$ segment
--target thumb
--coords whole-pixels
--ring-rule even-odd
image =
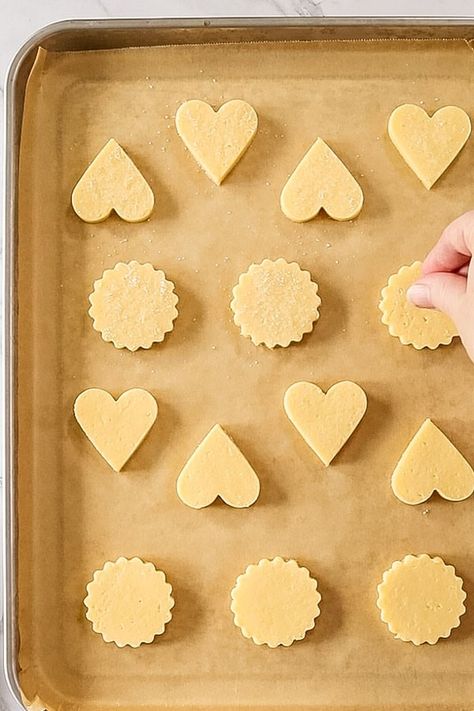
[[[467,280],[464,276],[452,273],[431,273],[418,280],[407,290],[407,297],[415,306],[427,308],[436,308],[448,315],[455,323],[461,314],[463,306],[463,298],[466,294]]]

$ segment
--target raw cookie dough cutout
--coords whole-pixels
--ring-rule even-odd
[[[131,159],[115,139],[110,139],[97,155],[78,182],[75,187],[72,194],[72,203],[74,211],[84,221],[90,223],[98,223],[108,218],[113,210],[124,220],[131,223],[145,221],[150,215],[154,206],[154,196],[150,187]]]
[[[319,604],[321,600],[317,582],[305,567],[300,567],[294,559],[286,561],[279,556],[271,560],[263,559],[256,565],[249,565],[244,573],[238,577],[235,586],[231,592],[231,611],[233,612],[235,625],[241,629],[243,636],[258,645],[267,644],[271,649],[281,645],[290,646],[295,640],[302,640],[308,631],[314,628],[316,619],[320,613]]]
[[[250,338],[255,345],[263,344],[269,348],[277,346],[287,347],[291,342],[300,342],[305,334],[311,332],[315,323],[318,319],[321,300],[318,294],[318,285],[312,281],[310,273],[301,269],[296,262],[289,263],[281,257],[275,261],[266,259],[260,264],[252,264],[246,272],[240,276],[238,284],[233,288],[233,299],[231,303],[235,324],[240,327],[242,335]]]
[[[454,566],[446,565],[440,557],[431,557],[426,554],[416,556],[408,555],[402,560],[394,562],[391,568],[383,573],[383,581],[377,587],[378,594],[377,605],[381,612],[381,618],[395,638],[418,645],[425,643],[434,644],[441,638],[448,638],[453,628],[459,627],[461,615],[465,612],[464,602],[466,595],[462,587],[463,580],[456,576]]]
[[[165,574],[149,562],[145,562],[137,557],[130,559],[122,557],[113,562],[106,562],[103,568],[94,572],[92,581],[86,585],[87,595],[83,602],[87,609],[86,616],[92,623],[94,632],[101,634],[105,642],[113,642],[119,647],[130,646],[136,648],[143,643],[151,643],[156,635],[161,635],[165,630],[165,625],[171,620],[174,601],[171,595],[172,587],[166,580]]]
[[[136,260],[128,263],[118,262],[113,269],[106,270],[100,279],[94,282],[94,292],[88,297],[91,304],[89,314],[93,320],[93,328],[101,333],[103,340],[113,343],[116,348],[126,348],[132,352],[140,348],[148,349],[155,343],[163,341],[165,334],[173,329],[173,322],[178,316],[176,305],[179,299],[174,291],[174,283],[167,280],[163,271],[157,270],[149,263],[139,264]]]
[[[76,399],[74,405],[74,413],[77,421],[89,440],[101,455],[114,470],[119,472],[141,444],[156,420],[158,408],[155,398],[146,390],[137,388],[126,390],[116,401],[107,391],[96,388],[84,390]]]
[[[363,193],[360,186],[340,159],[322,139],[318,138],[299,163],[285,185],[282,191],[280,201],[282,211],[289,219],[295,222],[305,222],[311,220],[323,209],[330,218],[340,221],[351,220],[359,214],[363,205]]]
[[[417,261],[409,266],[404,266],[395,274],[389,277],[387,286],[383,288],[381,294],[382,298],[379,307],[382,313],[382,323],[388,326],[389,333],[399,338],[400,342],[405,345],[411,345],[418,350],[426,347],[434,349],[441,345],[448,345],[458,333],[457,329],[449,317],[437,310],[417,307],[410,302],[406,296],[408,288],[421,276],[421,262]]]
[[[392,490],[397,498],[404,503],[414,505],[424,502],[436,491],[442,497],[450,501],[460,501],[469,497],[474,491],[474,470],[458,450],[445,435],[430,419],[426,419],[403,453],[393,473],[391,481]]]
[[[367,404],[367,396],[361,387],[352,381],[342,381],[335,384],[325,393],[315,384],[303,381],[295,383],[288,388],[284,397],[284,406],[287,416],[309,446],[314,451],[324,464],[328,466],[350,437],[366,412]]]
[[[449,166],[464,146],[471,132],[471,123],[469,117],[464,110],[455,106],[447,106],[439,109],[430,117],[424,109],[414,104],[405,104],[396,108],[391,114],[388,124],[388,132],[391,140],[405,161],[427,189],[429,190]]]
[[[188,506],[198,509],[208,506],[219,496],[227,504],[236,508],[250,507],[257,500],[260,490],[259,478],[238,447],[226,433],[220,425],[216,424],[197,447],[183,468],[177,480],[177,492],[180,499]]]
[[[250,145],[257,131],[258,119],[257,114],[251,105],[242,100],[232,100],[225,103],[216,111],[206,102],[199,100],[190,100],[180,106],[176,114],[176,128],[179,135],[194,158],[207,175],[215,184],[220,185],[241,158]]]

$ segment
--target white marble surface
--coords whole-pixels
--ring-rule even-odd
[[[0,99],[1,105],[0,130],[3,137],[3,108],[5,75],[11,59],[25,40],[39,28],[54,21],[69,18],[135,17],[238,16],[266,16],[285,15],[314,16],[318,15],[333,16],[357,15],[362,16],[439,16],[474,17],[474,0],[0,0]],[[20,708],[9,693],[0,668],[0,711]],[[0,158],[3,164],[3,141],[0,148]],[[0,218],[3,213],[3,205],[0,205]],[[3,175],[0,187],[3,195]],[[3,644],[0,655],[3,661]],[[0,628],[0,635],[3,639],[3,630]]]

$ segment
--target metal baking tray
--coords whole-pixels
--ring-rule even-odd
[[[4,569],[5,673],[13,695],[21,703],[21,695],[17,676],[18,651],[16,565],[17,554],[16,471],[16,427],[17,299],[16,288],[17,254],[18,168],[23,101],[27,79],[39,46],[54,51],[73,51],[173,44],[225,43],[335,39],[413,39],[460,38],[470,40],[474,37],[474,19],[470,18],[389,18],[282,18],[139,19],[71,20],[52,24],[40,30],[24,44],[11,63],[6,82],[5,217],[4,246],[4,377],[5,393],[4,416]]]

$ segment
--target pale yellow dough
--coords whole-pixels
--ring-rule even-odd
[[[88,297],[91,304],[89,314],[93,320],[93,328],[100,332],[105,341],[112,342],[116,348],[126,348],[132,351],[142,348],[149,349],[154,343],[163,341],[165,334],[173,329],[173,322],[178,314],[176,307],[178,298],[174,290],[174,283],[166,279],[163,271],[154,269],[151,264],[140,264],[134,260],[128,263],[117,263],[114,268],[104,272],[101,278],[94,283],[94,292]]]
[[[260,490],[260,483],[257,475],[237,446],[221,427],[216,424],[208,433],[193,453],[182,470],[177,481],[177,492],[180,499],[187,505],[193,508],[198,509],[208,506],[219,496],[227,504],[236,508],[248,507],[254,503],[258,497]]]
[[[378,594],[377,605],[381,612],[381,618],[397,639],[419,645],[425,643],[434,644],[441,638],[448,638],[453,628],[459,627],[461,615],[465,612],[464,602],[466,595],[462,587],[463,583],[462,579],[456,576],[454,566],[446,565],[440,557],[431,557],[426,554],[416,556],[408,555],[402,560],[394,562],[391,568],[384,573],[382,582],[377,587]]]
[[[434,349],[441,345],[448,345],[458,333],[457,329],[449,317],[435,309],[420,308],[413,305],[408,299],[406,294],[408,289],[421,275],[421,262],[417,261],[409,266],[402,266],[397,274],[390,276],[387,286],[383,288],[381,294],[382,298],[379,307],[382,313],[382,323],[388,326],[389,332],[392,336],[397,336],[403,345],[412,345],[417,349],[427,348]]]
[[[284,396],[284,406],[287,416],[312,450],[316,453],[323,463],[328,466],[350,437],[366,412],[367,404],[366,394],[360,386],[350,381],[342,381],[335,384],[325,393],[315,384],[303,381],[295,383],[289,387]]]
[[[321,596],[317,588],[317,582],[305,567],[300,567],[294,559],[286,561],[279,556],[271,560],[263,559],[256,565],[249,565],[244,573],[238,577],[235,586],[231,592],[231,610],[234,615],[234,622],[241,630],[243,636],[258,645],[267,644],[271,649],[281,645],[290,646],[294,641],[303,639],[308,631],[314,628],[316,619],[320,613],[319,605]]]
[[[426,188],[430,189],[452,162],[464,146],[471,132],[471,123],[469,117],[464,110],[455,106],[448,106],[438,109],[431,118],[422,107],[412,104],[405,104],[396,108],[391,114],[388,124],[388,133],[393,143],[405,161],[421,181]]]
[[[115,139],[110,139],[86,170],[74,189],[72,195],[72,204],[75,212],[84,222],[95,223],[105,220],[114,209],[120,218],[128,222],[140,222],[146,220],[150,215],[154,206],[154,196],[150,187],[133,162]]]
[[[310,273],[301,269],[297,263],[289,263],[281,258],[274,261],[267,259],[260,264],[252,264],[246,273],[242,274],[233,290],[233,299],[231,303],[235,324],[240,327],[243,336],[249,336],[255,345],[263,344],[269,348],[277,346],[287,347],[291,342],[301,341],[304,334],[311,332],[315,321],[319,318],[319,308],[321,300],[318,294],[318,285],[312,281]]]
[[[88,438],[100,454],[115,471],[119,472],[143,441],[156,420],[158,408],[155,398],[146,390],[135,388],[124,392],[116,401],[107,391],[95,388],[83,391],[76,399],[74,405],[74,413],[77,421]]]
[[[393,473],[391,481],[392,488],[396,497],[405,503],[414,505],[424,502],[436,491],[444,498],[450,501],[460,501],[469,497],[474,491],[474,470],[458,450],[445,435],[430,419],[426,419],[403,453]]]
[[[322,208],[330,218],[341,221],[351,220],[359,214],[363,205],[363,193],[360,186],[340,159],[322,139],[318,138],[299,163],[283,188],[280,201],[282,211],[291,220],[297,222],[305,222],[314,218]]]
[[[176,125],[177,131],[186,146],[196,161],[214,183],[219,185],[230,172],[248,148],[256,133],[258,125],[258,117],[253,107],[243,100],[232,100],[225,103],[216,111],[206,102],[199,100],[190,100],[180,106],[176,114]]]
[[[103,568],[94,572],[93,580],[86,585],[87,595],[84,602],[87,609],[86,616],[92,623],[94,632],[101,634],[105,642],[113,642],[119,647],[130,646],[135,648],[144,643],[151,643],[156,635],[161,635],[165,630],[165,625],[171,620],[174,601],[171,595],[172,589],[163,572],[156,569],[152,563],[143,561],[137,557],[130,559],[121,556],[114,562],[106,562]]]

